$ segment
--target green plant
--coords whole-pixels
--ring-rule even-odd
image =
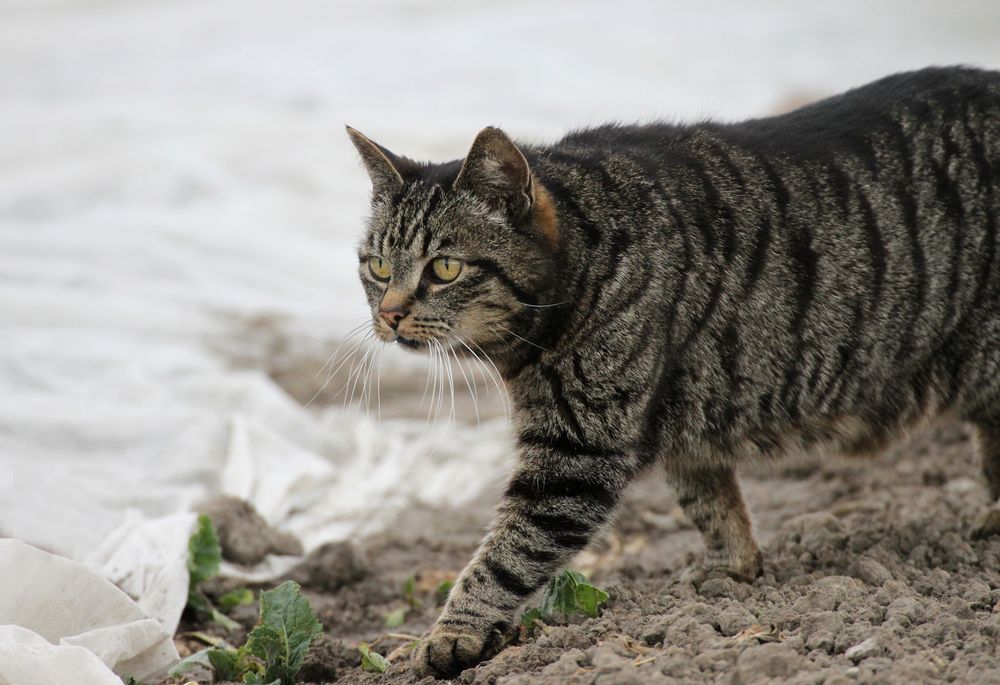
[[[301,593],[300,586],[292,581],[286,581],[275,589],[260,593],[260,613],[258,623],[248,635],[245,644],[239,648],[225,647],[211,647],[188,657],[171,671],[171,675],[178,675],[195,663],[205,664],[212,668],[218,680],[239,680],[248,685],[292,685],[313,640],[322,633],[322,627],[308,601]]]
[[[362,657],[361,665],[363,670],[371,672],[384,673],[387,669],[389,665],[389,661],[384,656],[377,652],[372,650],[367,643],[363,642],[359,644],[358,649]]]
[[[443,580],[437,587],[435,593],[439,604],[443,604],[447,599],[454,585],[454,581],[450,580]]]
[[[403,624],[409,609],[408,607],[402,607],[395,610],[386,615],[385,622],[385,626],[388,628],[396,628]]]
[[[540,605],[527,611],[522,615],[520,623],[524,630],[530,633],[538,620],[549,621],[561,621],[574,614],[582,615],[593,618],[599,615],[601,607],[608,599],[608,594],[603,590],[593,585],[580,573],[572,570],[568,570],[551,580],[544,590]]]
[[[220,611],[198,586],[216,576],[220,569],[222,556],[220,543],[211,520],[207,515],[199,515],[196,529],[189,540],[189,551],[187,563],[189,574],[189,588],[187,605],[197,616],[216,622],[231,631],[239,628],[239,624],[228,617],[225,612],[240,604],[253,602],[253,594],[249,589],[243,588],[224,594],[219,601]]]
[[[404,590],[404,596],[408,604],[411,609],[419,609],[422,605],[416,596],[416,584],[414,576],[409,576],[404,583],[403,592]]]
[[[212,578],[218,574],[221,562],[221,547],[210,518],[205,515],[199,515],[196,530],[190,537],[188,546],[189,552],[187,562],[189,577],[188,606],[200,613],[207,613],[211,604],[199,588],[202,583]]]
[[[403,590],[404,599],[407,601],[407,606],[394,610],[386,615],[385,620],[385,626],[388,628],[396,628],[403,624],[409,611],[421,608],[422,604],[416,596],[416,581],[414,576],[410,576],[404,581]]]
[[[254,600],[253,592],[247,588],[240,588],[223,594],[218,600],[218,608],[227,613],[237,606],[252,604]]]

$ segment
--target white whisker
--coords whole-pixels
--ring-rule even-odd
[[[455,339],[459,341],[482,366],[486,371],[488,376],[498,391],[499,395],[506,419],[510,421],[512,411],[509,399],[502,381],[502,375],[491,358],[478,344],[473,341],[472,343],[482,354],[486,361],[484,362],[469,345],[469,344],[458,336],[454,335]]]
[[[569,299],[565,301],[549,304],[531,304],[518,301],[520,305],[531,308],[545,308],[562,306],[571,302]]]
[[[481,422],[480,413],[478,407],[477,395],[473,388],[473,384],[470,383],[469,376],[466,372],[457,353],[453,348],[448,348],[457,363],[468,388],[474,407],[477,423],[477,431],[481,426]]]
[[[498,324],[496,324],[498,328],[515,337],[516,338],[541,350],[548,352],[549,350],[529,340]]]
[[[367,334],[360,340],[354,343],[337,366],[331,370],[323,384],[303,407],[309,407],[316,398],[324,391],[340,369],[347,361],[352,360],[354,356],[367,339],[373,333],[370,329]],[[334,354],[338,353],[344,343],[342,343]],[[334,397],[339,396],[339,392]]]

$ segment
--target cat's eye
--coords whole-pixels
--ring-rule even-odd
[[[443,283],[447,283],[455,280],[462,271],[462,264],[461,260],[450,257],[440,257],[433,260],[431,267],[432,273],[436,281]]]
[[[388,261],[379,256],[371,256],[368,260],[368,267],[371,274],[375,279],[384,282],[389,280],[391,275],[391,267]]]

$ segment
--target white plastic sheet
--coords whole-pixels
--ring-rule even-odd
[[[171,631],[161,623],[146,616],[130,598],[107,579],[78,563],[37,549],[18,540],[0,540],[0,659],[0,682],[46,685],[62,682],[100,683],[115,682],[114,674],[139,680],[163,670],[177,659]]]

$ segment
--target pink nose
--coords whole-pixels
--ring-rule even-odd
[[[379,317],[383,320],[394,330],[398,327],[400,321],[409,313],[407,309],[401,308],[394,308],[390,309],[379,309]]]

